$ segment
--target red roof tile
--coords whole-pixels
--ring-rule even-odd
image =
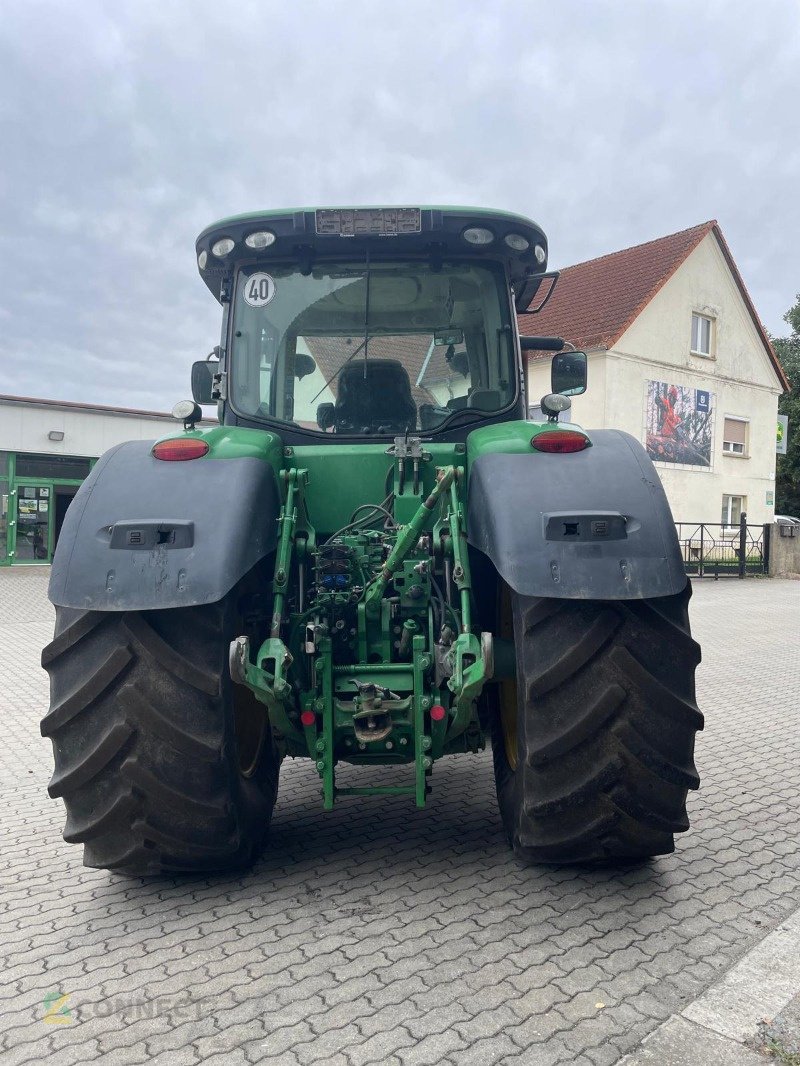
[[[691,228],[592,260],[562,269],[553,298],[538,315],[520,315],[520,332],[538,335],[558,335],[585,349],[612,348],[622,335],[707,234],[713,232],[781,383],[788,389],[788,382],[752,303],[717,222],[712,220]],[[532,359],[549,357],[549,353],[533,354]]]
[[[717,223],[711,221],[687,230],[563,269],[553,297],[542,312],[534,316],[520,316],[520,329],[537,335],[560,335],[583,348],[609,348],[613,345],[690,253]]]
[[[417,386],[416,382],[426,358],[430,344],[430,334],[407,334],[409,335],[370,336],[367,357],[398,360],[408,374],[413,398],[416,404],[436,402],[425,387],[434,377],[434,373],[444,361],[443,347],[435,347],[426,368],[426,373],[421,385]],[[353,356],[354,351],[359,353],[354,357],[363,359],[362,337],[348,338],[336,336],[306,336],[304,340],[312,353],[332,393],[336,398],[338,386],[338,373]]]

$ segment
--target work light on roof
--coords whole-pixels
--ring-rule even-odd
[[[519,252],[523,252],[527,250],[529,246],[529,242],[525,237],[520,234],[514,233],[509,233],[504,238],[506,245],[515,251]]]
[[[233,250],[235,243],[233,239],[227,237],[219,240],[214,243],[211,248],[212,254],[218,258],[223,258],[226,256]]]
[[[536,245],[534,249],[534,254],[538,263],[543,264],[546,259],[546,253],[544,248],[540,245]]]
[[[275,243],[276,237],[274,233],[268,230],[264,230],[251,233],[245,238],[245,243],[249,248],[257,250],[265,249]]]
[[[208,254],[205,249],[199,253],[197,262],[200,270],[204,270],[207,264]]]
[[[464,240],[473,245],[480,246],[485,246],[492,243],[494,239],[494,234],[490,229],[481,227],[470,227],[465,229],[462,235]]]

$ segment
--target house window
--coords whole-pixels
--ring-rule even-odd
[[[749,424],[746,420],[733,417],[724,417],[723,454],[746,457],[748,453]]]
[[[746,513],[746,498],[742,496],[727,495],[723,495],[722,500],[722,517],[721,521],[723,526],[738,526],[743,512]]]
[[[699,314],[692,314],[692,321],[691,350],[694,354],[702,355],[707,357],[711,356],[712,334],[713,319]]]

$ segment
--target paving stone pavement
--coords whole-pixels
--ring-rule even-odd
[[[679,1012],[796,908],[800,886],[800,641],[800,582],[758,580],[697,582],[692,608],[693,628],[705,652],[697,683],[707,730],[697,738],[702,790],[689,798],[693,830],[679,838],[676,854],[624,869],[523,868],[510,856],[502,839],[488,752],[437,763],[430,806],[420,813],[399,799],[353,799],[326,815],[320,809],[318,778],[305,761],[285,764],[269,853],[244,877],[133,879],[82,868],[80,848],[62,842],[63,805],[46,797],[52,755],[37,726],[47,704],[47,679],[37,660],[52,631],[52,610],[46,601],[47,568],[0,571],[0,696],[4,741],[0,748],[3,850],[0,907],[0,1060],[5,1066],[46,1061],[60,1066],[80,1062],[312,1066],[422,1066],[435,1063],[612,1066],[672,1014]]]

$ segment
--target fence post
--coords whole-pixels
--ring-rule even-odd
[[[747,517],[745,512],[742,512],[740,517],[739,538],[739,579],[744,578],[746,574],[746,550],[747,528]]]
[[[762,567],[765,574],[769,574],[770,553],[771,543],[771,532],[772,526],[768,523],[763,524],[762,543]]]
[[[704,577],[704,524],[701,522],[700,529],[700,556],[698,577]]]

